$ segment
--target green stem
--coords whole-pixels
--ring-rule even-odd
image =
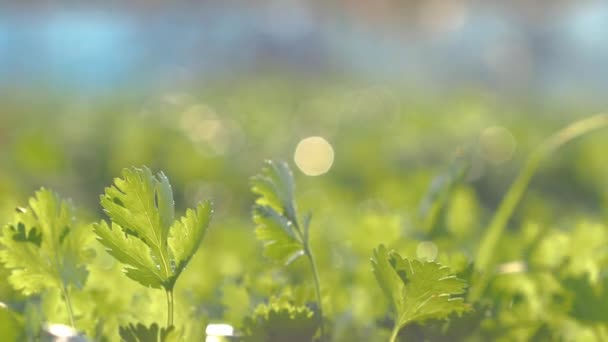
[[[61,288],[62,294],[64,298],[66,305],[67,310],[70,323],[71,327],[75,329],[74,315],[73,312],[71,300],[68,289],[65,285],[62,285]]]
[[[174,320],[174,301],[173,294],[174,282],[169,288],[165,288],[165,292],[167,301],[167,328],[173,326]],[[160,257],[163,270],[166,277],[169,277],[171,274],[171,269],[167,261],[168,259],[162,251],[167,251],[166,243],[162,248],[158,248],[157,250]]]
[[[397,341],[397,339],[400,329],[399,325],[396,324],[394,327],[390,337],[389,342],[393,342]]]
[[[174,320],[174,302],[173,289],[169,289],[165,291],[167,300],[167,328],[173,326]]]
[[[315,260],[310,250],[309,246],[305,245],[305,253],[308,257],[313,274],[315,286],[316,295],[318,304],[319,315],[320,321],[321,337],[321,341],[325,341],[324,318],[322,303],[322,299],[321,295],[319,277],[317,268]]]
[[[489,270],[496,262],[494,252],[508,221],[515,210],[527,188],[529,183],[542,161],[554,151],[563,145],[578,137],[598,129],[608,126],[608,114],[600,114],[574,122],[551,136],[536,150],[530,155],[524,166],[504,197],[486,232],[481,241],[477,254],[475,266],[476,271],[481,275],[475,287],[471,289],[469,300],[475,300],[479,299],[486,287],[489,277]]]

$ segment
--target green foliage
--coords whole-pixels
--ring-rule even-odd
[[[119,330],[121,340],[125,342],[164,342],[177,341],[174,327],[164,328],[159,328],[159,324],[154,323],[148,326],[139,323],[136,325],[130,324],[127,326],[121,326]]]
[[[59,247],[73,239],[81,253],[74,268],[85,266],[89,273],[82,289],[76,292],[78,272],[53,282],[27,281],[29,287],[54,284],[26,297],[24,289],[14,290],[10,276],[14,268],[0,267],[0,300],[10,315],[8,325],[0,325],[3,340],[35,340],[46,323],[67,322],[63,301],[68,298],[54,283],[69,282],[77,327],[92,341],[119,341],[119,327],[133,339],[160,340],[160,324],[149,326],[165,311],[165,294],[154,289],[174,284],[182,267],[175,293],[175,316],[182,340],[204,341],[205,322],[229,323],[241,332],[243,317],[250,316],[247,327],[251,337],[286,336],[285,340],[321,339],[319,305],[311,304],[314,290],[308,261],[311,239],[323,283],[325,342],[356,341],[386,341],[398,318],[393,300],[400,300],[405,311],[412,306],[400,292],[418,281],[419,272],[407,275],[407,268],[415,263],[429,273],[429,282],[442,283],[437,268],[411,259],[418,255],[446,266],[467,284],[469,310],[431,318],[432,307],[452,306],[433,298],[397,334],[405,341],[608,341],[606,302],[608,265],[606,223],[608,203],[606,150],[608,135],[593,135],[565,148],[547,162],[534,162],[511,192],[508,187],[524,157],[565,118],[546,111],[475,96],[444,98],[438,102],[398,91],[391,95],[384,87],[359,89],[299,86],[297,93],[269,82],[255,83],[230,82],[225,89],[201,97],[180,95],[179,101],[153,103],[147,108],[126,108],[142,115],[124,115],[126,103],[104,103],[85,115],[40,115],[42,107],[3,111],[1,127],[5,127],[0,153],[0,220],[5,224],[0,235],[10,237],[11,248],[1,244],[0,253],[9,253],[23,265],[30,262],[21,255],[38,253],[47,238],[38,224],[26,225],[12,219],[16,203],[40,183],[49,183],[78,199],[79,217],[98,222],[98,194],[116,170],[128,165],[151,164],[170,173],[174,193],[162,176],[133,170],[103,198],[115,217],[91,226],[74,225]],[[252,182],[257,202],[253,211],[258,239],[252,240],[248,179],[252,166],[267,155],[291,156],[299,138],[320,133],[331,142],[337,157],[330,171],[319,177],[298,177],[285,163],[269,163]],[[445,167],[440,166],[489,125],[502,125],[510,131],[517,146],[512,159],[501,164],[490,163],[475,145],[468,156]],[[205,230],[198,229],[210,206],[185,210],[184,218],[177,219],[171,203],[195,203],[208,194],[218,200],[218,228],[206,236],[206,245],[191,259]],[[385,257],[383,287],[391,290],[389,303],[381,299],[369,263],[369,251],[381,244],[390,245],[409,259]],[[257,241],[263,242],[265,255],[290,269],[272,268],[263,258],[253,257]],[[95,230],[102,243],[92,244],[98,255],[90,261],[86,247]],[[308,218],[302,208],[315,212],[314,238],[308,239]],[[293,291],[289,303],[279,304],[271,297]],[[576,125],[558,136],[567,137],[581,130]],[[512,193],[504,205],[499,205],[505,193]],[[167,256],[168,273],[160,256]],[[28,273],[40,272],[34,267],[26,267]],[[140,204],[134,193],[145,195]],[[295,111],[306,115],[284,115]]]
[[[599,304],[608,302],[608,277],[604,275],[599,284],[594,284],[590,282],[588,278],[584,277],[572,278],[566,278],[563,283],[566,290],[570,292],[572,299],[571,315],[582,322],[593,324],[601,324],[605,325],[608,321],[608,307]],[[597,305],[589,305],[592,303],[598,303]]]
[[[135,168],[123,170],[123,179],[115,179],[114,186],[106,188],[105,195],[101,196],[101,204],[112,221],[111,226],[104,222],[93,226],[99,240],[111,255],[125,265],[125,272],[127,276],[145,286],[169,290],[173,288],[177,279],[197,250],[210,221],[212,211],[210,201],[199,204],[195,210],[189,209],[181,219],[175,220],[173,193],[167,178],[162,172],[154,176],[149,169],[145,167],[141,169]]]
[[[412,322],[422,322],[429,319],[443,319],[454,313],[461,314],[469,309],[462,297],[466,283],[450,273],[449,268],[434,262],[424,262],[403,258],[394,250],[389,251],[381,244],[374,252],[372,260],[373,272],[379,284],[392,306],[395,313],[395,333]]]
[[[283,299],[271,299],[269,304],[260,304],[254,311],[250,317],[246,317],[243,324],[244,340],[254,342],[278,342],[287,341],[308,342],[312,341],[319,328],[319,321],[315,318],[312,310],[304,306],[295,306]]]
[[[29,201],[28,207],[16,209],[16,214],[12,222],[2,228],[2,234],[0,238],[0,244],[3,248],[0,252],[0,261],[11,271],[9,282],[25,295],[39,293],[45,289],[74,287],[80,289],[84,286],[88,272],[86,267],[87,257],[87,236],[76,224],[73,210],[70,203],[60,199],[58,195],[49,190],[41,189]]]
[[[318,272],[314,257],[309,244],[309,228],[311,217],[310,213],[305,216],[301,222],[298,219],[295,198],[295,184],[292,171],[286,162],[279,162],[267,161],[260,174],[252,178],[252,191],[258,195],[253,210],[253,218],[256,225],[256,237],[264,243],[265,255],[271,259],[281,262],[285,265],[288,265],[304,254],[307,258],[312,272],[318,308],[318,318],[321,328],[321,339],[325,338],[323,322],[324,318],[321,292]]]
[[[294,261],[300,256],[304,255],[308,234],[308,222],[301,228],[297,216],[294,195],[295,186],[292,172],[285,162],[278,162],[268,161],[260,174],[252,178],[252,191],[258,195],[253,210],[253,218],[256,225],[256,237],[264,243],[264,253],[268,258],[287,265]]]

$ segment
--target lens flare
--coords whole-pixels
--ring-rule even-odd
[[[298,168],[305,174],[309,176],[317,176],[327,173],[332,166],[334,159],[334,151],[330,143],[324,138],[317,136],[313,136],[301,140],[297,145],[294,156],[294,160]]]

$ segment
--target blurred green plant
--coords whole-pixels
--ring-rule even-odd
[[[41,189],[30,199],[28,207],[17,207],[14,221],[3,227],[0,237],[0,260],[11,272],[8,279],[12,286],[26,296],[37,294],[49,289],[59,289],[65,302],[70,325],[75,326],[75,320],[71,297],[71,289],[82,289],[87,279],[87,263],[90,259],[90,255],[87,245],[87,237],[77,225],[71,204],[67,201],[61,199],[58,195],[47,189]]]
[[[265,255],[271,259],[283,263],[286,267],[301,256],[307,256],[313,275],[319,315],[319,324],[321,328],[321,339],[325,339],[324,328],[324,321],[321,292],[317,267],[309,242],[309,229],[311,216],[309,212],[301,221],[298,217],[295,199],[295,184],[291,170],[286,162],[267,161],[266,165],[259,174],[252,178],[252,190],[257,196],[253,210],[253,218],[256,225],[256,237],[264,243]]]
[[[155,321],[168,310],[166,285],[173,283],[175,329],[168,335],[188,340],[205,340],[205,324],[218,322],[231,324],[241,336],[286,336],[293,340],[317,340],[322,326],[326,342],[388,340],[397,328],[396,340],[455,341],[524,341],[528,340],[605,341],[608,337],[608,326],[602,304],[608,292],[607,269],[608,166],[605,156],[608,134],[597,134],[573,144],[564,143],[604,125],[604,116],[584,119],[542,143],[553,129],[587,114],[588,104],[573,104],[573,115],[553,115],[557,104],[506,103],[478,94],[455,94],[438,100],[405,88],[392,93],[381,87],[353,89],[341,83],[330,86],[314,83],[289,86],[276,80],[238,80],[193,94],[169,94],[142,106],[123,97],[96,102],[89,107],[73,106],[72,99],[29,102],[30,97],[20,106],[3,105],[0,120],[0,217],[12,248],[35,248],[39,233],[20,233],[14,208],[42,183],[71,196],[80,209],[68,235],[83,235],[78,249],[84,255],[72,263],[89,271],[81,289],[68,283],[75,325],[91,340],[108,341],[130,338],[160,339],[164,329]],[[206,233],[206,245],[194,257],[176,256],[171,246],[179,220],[171,219],[146,189],[146,203],[153,203],[158,216],[151,230],[139,231],[141,212],[120,205],[118,185],[104,195],[106,206],[122,210],[124,222],[100,222],[94,226],[114,244],[123,243],[130,252],[121,256],[127,263],[106,253],[102,243],[88,243],[96,237],[95,230],[78,223],[99,221],[97,194],[123,166],[147,164],[170,174],[176,211],[192,207],[208,196],[216,200],[215,229]],[[415,263],[444,265],[468,286],[453,296],[466,298],[466,313],[407,321],[400,329],[392,300],[386,301],[369,266],[369,252],[381,244],[400,254],[388,268],[399,288],[426,281],[410,273],[407,285],[397,271]],[[41,336],[41,327],[70,322],[61,288],[53,285],[28,296],[9,279],[13,269],[0,262],[0,302],[0,329],[5,340],[35,340]],[[272,179],[278,189],[255,194],[257,200],[270,199],[269,209],[254,209],[257,240],[251,228],[251,193],[246,181],[266,155],[290,158],[299,140],[312,134],[319,134],[332,144],[336,159],[330,171],[321,177],[298,177],[297,206],[315,213],[314,230],[308,230],[308,257],[303,237],[310,218],[297,212],[293,178],[271,170],[259,175]],[[479,133],[498,125],[514,144],[512,159],[496,162]],[[259,239],[266,256],[281,265],[277,269],[254,254]],[[311,271],[311,256],[322,279],[322,302]],[[164,186],[161,175],[151,175],[155,194]],[[161,256],[174,259],[165,273]],[[321,325],[317,301],[323,305],[323,321]],[[543,176],[530,182],[541,165]],[[199,231],[186,238],[195,245]],[[189,260],[178,275],[179,260]],[[0,243],[0,254],[12,250]],[[198,209],[189,217],[198,222]],[[97,251],[93,260],[88,248]]]
[[[243,329],[245,336],[244,340],[254,342],[276,342],[287,341],[304,342],[313,341],[319,327],[322,322],[315,318],[312,310],[305,306],[295,306],[284,299],[280,298],[271,298],[268,304],[261,304],[254,310],[253,314],[245,319]]]

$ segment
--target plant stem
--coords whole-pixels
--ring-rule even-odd
[[[62,294],[64,298],[66,305],[67,310],[70,323],[71,327],[75,329],[74,317],[71,300],[67,287],[63,284],[62,283],[61,288]]]
[[[174,318],[173,320],[174,314],[174,303],[173,292],[174,282],[169,288],[165,288],[166,297],[167,301],[167,328],[173,326]],[[163,252],[168,250],[167,249],[166,243],[164,248],[158,248],[158,254],[160,255],[162,267],[163,267],[164,273],[167,277],[171,274],[171,270],[167,261],[168,259]]]
[[[486,287],[489,277],[489,270],[495,263],[494,253],[497,245],[508,221],[515,210],[527,188],[529,183],[542,161],[554,151],[563,145],[578,137],[598,129],[608,126],[608,114],[600,114],[574,122],[551,136],[530,155],[521,171],[509,189],[491,221],[487,230],[481,241],[477,254],[475,268],[481,275],[475,287],[471,289],[469,300],[475,300],[479,299]]]
[[[400,329],[400,327],[396,324],[394,327],[390,337],[389,342],[393,342],[397,341],[397,339]]]
[[[317,268],[315,260],[312,254],[308,245],[305,245],[305,253],[308,257],[313,274],[315,286],[316,295],[318,304],[319,315],[320,321],[321,337],[321,341],[324,341],[325,337],[324,324],[324,318],[322,304],[322,299],[321,295],[319,277]]]
[[[173,319],[174,313],[174,304],[173,289],[169,289],[165,291],[167,300],[167,314],[168,312],[167,321],[167,328],[173,326],[174,318]]]

